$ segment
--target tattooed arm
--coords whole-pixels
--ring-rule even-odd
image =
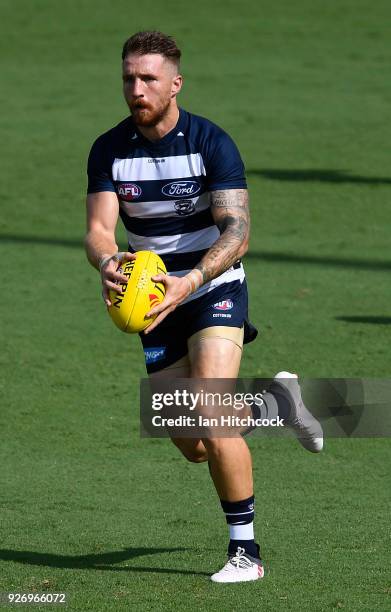
[[[211,192],[211,211],[215,222],[219,229],[221,234],[219,238],[211,247],[195,268],[202,273],[202,284],[220,275],[230,267],[241,257],[245,254],[248,248],[249,232],[248,190],[244,189],[235,189],[233,190],[222,190]]]
[[[248,192],[243,189],[211,191],[211,210],[214,220],[220,231],[221,235],[209,249],[198,265],[184,277],[177,277],[173,275],[159,275],[152,277],[154,281],[159,281],[164,283],[166,290],[166,295],[161,304],[153,308],[146,316],[156,316],[155,321],[145,330],[145,334],[149,333],[171,312],[185,299],[201,285],[218,276],[228,269],[241,257],[246,253],[248,247],[249,229]]]

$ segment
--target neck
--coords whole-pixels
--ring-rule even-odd
[[[175,104],[170,107],[168,111],[161,121],[155,126],[151,127],[137,126],[142,135],[148,139],[152,141],[156,141],[161,139],[175,127],[178,121],[179,117],[179,110],[176,104]]]

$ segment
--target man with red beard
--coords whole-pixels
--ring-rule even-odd
[[[161,255],[169,274],[153,277],[166,285],[166,296],[162,303],[151,310],[147,316],[157,315],[155,320],[140,336],[144,349],[147,371],[155,380],[171,378],[237,379],[244,343],[254,340],[258,332],[248,321],[247,289],[241,257],[247,252],[249,236],[248,196],[243,163],[233,140],[220,128],[206,119],[189,113],[178,107],[176,98],[182,87],[182,77],[179,71],[181,53],[172,37],[159,32],[138,32],[125,42],[122,55],[123,85],[124,96],[130,110],[130,116],[96,140],[89,156],[87,209],[88,213],[87,256],[92,265],[100,271],[105,305],[110,306],[109,290],[122,291],[118,284],[128,281],[117,268],[120,261],[133,259],[138,250],[151,250]],[[208,461],[211,475],[229,526],[228,563],[211,578],[217,582],[236,582],[254,580],[263,577],[264,571],[253,529],[254,503],[251,456],[246,442],[240,437],[172,438],[173,442],[188,460],[196,463]],[[286,406],[285,417],[293,410],[290,422],[302,436],[302,445],[315,453],[321,449],[322,435],[312,422],[301,418],[297,421],[298,411],[303,411],[297,377],[284,373],[275,378],[275,396],[280,398],[278,403],[270,396],[265,409],[269,417]],[[127,231],[129,247],[127,253],[118,253],[114,232],[119,215]]]

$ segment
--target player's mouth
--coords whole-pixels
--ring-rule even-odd
[[[149,105],[142,103],[139,102],[132,105],[131,104],[131,108],[132,112],[136,112],[146,110],[150,110]]]

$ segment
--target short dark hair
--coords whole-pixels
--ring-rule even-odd
[[[123,61],[128,54],[136,54],[140,55],[153,54],[161,54],[167,59],[171,61],[179,68],[181,53],[174,38],[159,31],[141,31],[136,33],[126,40],[123,46],[122,55],[122,59]]]

